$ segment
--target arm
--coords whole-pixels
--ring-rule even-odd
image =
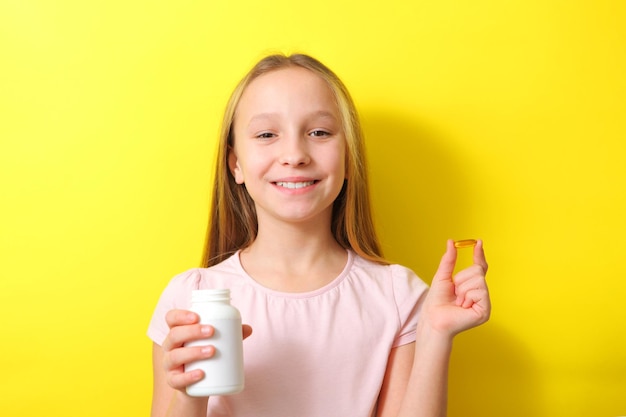
[[[418,336],[420,341],[416,342],[414,360],[406,390],[408,394],[404,397],[400,411],[396,416],[400,417],[445,417],[447,412],[448,367],[452,345],[452,340],[435,334],[428,335],[426,329],[418,329]]]
[[[399,408],[405,395],[408,381],[410,376],[415,354],[415,343],[411,343],[391,349],[389,358],[383,382],[378,400],[377,411],[376,417],[394,417],[398,415]]]
[[[456,334],[484,323],[490,316],[491,306],[485,279],[487,267],[481,240],[474,249],[474,265],[452,276],[456,260],[456,249],[452,241],[448,241],[446,250],[423,305],[420,321],[418,325],[412,365],[406,388],[406,392],[400,403],[398,413],[393,415],[400,417],[445,417],[447,412],[448,370],[453,339]]]
[[[407,344],[392,350],[379,398],[376,417],[394,417],[399,416],[400,408],[411,410],[420,410],[421,414],[409,414],[413,416],[445,416],[447,399],[447,377],[449,357],[451,350],[451,344],[444,339],[437,341],[433,338],[428,338],[421,329],[418,329],[420,340],[431,340],[426,343],[420,342]]]

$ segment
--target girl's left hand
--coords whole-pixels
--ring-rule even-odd
[[[460,271],[453,278],[453,273],[456,261],[457,253],[453,240],[448,240],[446,253],[442,257],[439,267],[434,277],[428,294],[423,306],[422,319],[432,330],[452,336],[486,322],[489,318],[491,310],[491,305],[485,277],[488,268],[483,249],[483,242],[479,240],[474,248],[473,257],[473,265]]]

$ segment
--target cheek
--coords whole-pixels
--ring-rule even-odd
[[[247,153],[243,159],[240,158],[238,162],[238,169],[237,171],[239,176],[235,179],[241,178],[247,182],[256,181],[264,178],[266,173],[269,169],[271,163],[268,158],[264,158],[262,154],[258,152],[250,152],[252,153]]]

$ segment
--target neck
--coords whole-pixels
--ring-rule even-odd
[[[241,253],[241,261],[248,274],[263,285],[272,289],[285,292],[298,292],[311,291],[324,285],[336,278],[345,266],[347,258],[346,250],[337,243],[330,229],[330,222],[319,223],[274,223],[266,221],[259,223],[259,228],[256,240]]]

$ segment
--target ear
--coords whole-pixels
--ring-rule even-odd
[[[229,169],[235,180],[236,184],[243,184],[244,182],[243,170],[241,168],[237,157],[233,148],[229,148],[228,155],[228,163]]]

